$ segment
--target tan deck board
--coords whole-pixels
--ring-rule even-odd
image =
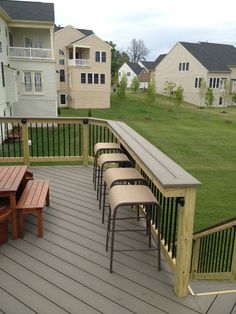
[[[199,297],[194,297],[190,295],[186,298],[180,299],[175,296],[173,290],[173,274],[162,256],[162,272],[157,272],[157,252],[130,252],[114,253],[114,274],[109,274],[109,254],[105,250],[106,225],[101,225],[101,217],[92,183],[92,169],[80,167],[33,167],[34,178],[50,179],[50,207],[43,210],[43,220],[44,234],[42,240],[37,237],[36,219],[35,215],[27,215],[25,221],[25,237],[16,241],[9,239],[8,243],[0,248],[0,310],[4,313],[14,313],[14,309],[18,309],[17,313],[30,313],[34,311],[40,313],[133,313],[161,313],[178,314],[211,313],[218,314],[217,310],[220,306],[214,307],[216,300],[224,305],[224,297],[215,300],[215,296]],[[143,234],[131,233],[117,235],[117,244],[122,248],[142,246],[146,246],[146,238]],[[136,221],[126,222],[124,226],[134,226],[138,223]],[[234,311],[232,301],[227,308]]]

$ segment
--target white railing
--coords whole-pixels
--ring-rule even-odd
[[[71,66],[81,66],[81,67],[85,66],[89,66],[90,64],[90,60],[88,59],[69,59],[68,61],[68,65]]]
[[[52,59],[52,50],[50,49],[36,48],[18,47],[9,47],[9,56],[12,57],[20,58],[25,59]]]

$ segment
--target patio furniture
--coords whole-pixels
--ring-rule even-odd
[[[101,204],[101,200],[99,206],[102,207],[102,223],[104,223],[105,209],[105,201],[107,193],[106,194],[107,188],[109,189],[118,184],[142,184],[147,185],[147,181],[143,177],[135,168],[111,168],[106,170],[104,176],[103,193],[101,193],[103,197],[102,202],[102,206]],[[139,210],[138,213],[139,215]]]
[[[1,245],[7,242],[8,238],[8,219],[11,214],[11,209],[5,207],[1,207],[0,210],[0,245]]]
[[[5,197],[9,197],[10,201],[10,207],[12,211],[11,213],[12,223],[12,238],[16,240],[18,235],[17,228],[16,204],[17,201],[16,198],[18,190],[19,190],[20,186],[26,179],[27,166],[10,166],[6,167],[0,167],[0,197],[5,198]]]
[[[103,174],[105,167],[109,165],[110,164],[118,165],[119,167],[123,167],[132,166],[131,162],[125,154],[121,153],[116,154],[109,153],[107,154],[101,154],[98,159],[97,161],[98,171],[97,169],[98,174],[97,179],[97,199],[101,200],[101,195],[103,179]]]
[[[109,209],[107,229],[106,246],[106,251],[108,251],[109,236],[111,231],[111,242],[110,265],[110,272],[114,271],[113,270],[113,258],[114,252],[119,251],[142,251],[151,250],[151,218],[152,206],[157,206],[157,218],[158,230],[160,227],[161,209],[155,197],[147,186],[143,185],[116,185],[111,188],[109,194],[109,202],[110,204]],[[117,218],[117,213],[121,206],[143,206],[145,210],[147,222],[147,228],[137,229],[136,230],[132,229],[115,229],[117,220],[136,219],[136,217],[123,217]],[[119,249],[121,250],[114,249],[115,233],[121,231],[139,231],[148,231],[148,249]],[[160,233],[158,232],[157,239],[158,261],[158,270],[162,269],[161,268],[160,249]]]
[[[94,188],[96,191],[96,186],[97,168],[97,161],[98,157],[102,152],[105,153],[109,153],[113,152],[115,153],[122,152],[122,150],[119,144],[118,143],[108,142],[99,142],[94,145],[94,157],[93,172],[93,176]]]
[[[46,205],[49,206],[49,180],[29,180],[18,203],[16,207],[19,211],[19,220],[20,234],[20,238],[23,238],[24,234],[24,215],[35,212],[37,213],[38,227],[38,237],[42,237],[43,232],[42,219],[42,210],[46,201]]]

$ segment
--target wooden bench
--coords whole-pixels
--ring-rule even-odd
[[[16,207],[19,212],[19,224],[20,238],[23,238],[24,234],[24,215],[34,212],[37,212],[38,228],[38,237],[42,237],[43,232],[42,221],[42,210],[46,202],[46,206],[49,206],[49,180],[29,180],[26,185],[22,194]]]

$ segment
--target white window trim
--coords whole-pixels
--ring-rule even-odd
[[[22,95],[43,95],[43,78],[42,71],[32,70],[23,70],[22,73],[22,86],[23,90],[22,91]],[[25,88],[25,81],[24,76],[25,78],[25,72],[27,72],[31,73],[31,78],[32,90],[30,91],[26,91]],[[39,92],[36,91],[35,86],[35,73],[41,73],[41,91]]]

